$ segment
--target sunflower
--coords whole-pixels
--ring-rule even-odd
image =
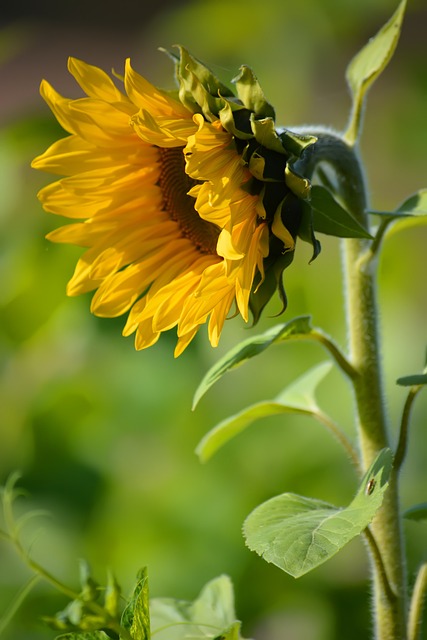
[[[127,59],[121,89],[100,69],[70,57],[68,68],[86,95],[78,99],[65,99],[43,80],[40,92],[67,134],[32,161],[32,166],[64,177],[42,189],[38,196],[45,210],[76,221],[51,232],[47,237],[52,241],[74,244],[86,248],[66,289],[69,296],[94,291],[90,310],[99,317],[116,317],[129,312],[123,335],[135,334],[136,350],[154,345],[162,332],[176,327],[178,339],[174,356],[180,355],[204,323],[208,323],[208,336],[213,347],[218,343],[225,319],[234,308],[247,323],[250,310],[256,320],[273,292],[279,288],[285,306],[286,300],[281,280],[282,271],[291,262],[299,229],[310,225],[301,225],[309,183],[292,170],[292,162],[314,139],[275,130],[274,115],[250,69],[243,67],[236,82],[238,97],[182,47],[174,58],[179,89],[175,92],[161,91],[135,72]],[[317,241],[310,237],[317,252]]]

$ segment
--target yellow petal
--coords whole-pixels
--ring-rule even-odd
[[[119,90],[114,83],[106,73],[97,67],[90,65],[76,58],[70,57],[68,60],[68,69],[83,90],[88,96],[101,99],[110,102],[120,101],[128,99]]]
[[[157,115],[174,116],[185,119],[191,118],[189,111],[179,102],[168,96],[168,94],[157,88],[136,72],[131,67],[130,59],[127,59],[125,65],[125,77],[124,79],[126,92],[132,102],[140,109],[144,109]]]

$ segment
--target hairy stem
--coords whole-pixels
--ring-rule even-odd
[[[334,359],[336,363],[345,374],[351,379],[355,378],[358,374],[341,351],[328,335],[320,329],[316,328],[311,331],[310,337],[321,343],[329,352]]]
[[[381,449],[390,445],[383,395],[383,391],[378,324],[378,312],[376,294],[376,267],[374,259],[366,260],[367,255],[372,255],[371,240],[350,238],[343,241],[343,265],[349,347],[349,360],[357,375],[350,377],[355,395],[359,446],[364,470],[368,468]],[[398,497],[397,474],[394,470],[381,508],[370,528],[381,557],[381,564],[373,557],[372,566],[374,602],[374,626],[377,640],[404,640],[406,636],[406,576]],[[369,222],[366,214],[367,200],[365,181],[357,153],[338,136],[328,132],[311,132],[318,136],[318,142],[307,148],[307,152],[300,162],[300,170],[306,178],[313,174],[318,163],[325,163],[333,168],[336,179],[336,193],[353,216],[369,231]],[[386,575],[389,588],[385,588],[384,575]],[[383,567],[383,576],[379,570],[379,566]]]
[[[343,447],[355,468],[359,475],[362,475],[360,464],[360,460],[357,451],[353,446],[339,426],[327,415],[320,411],[315,414],[316,419],[325,426]]]
[[[420,568],[416,579],[411,600],[408,624],[408,640],[419,640],[421,637],[421,622],[425,596],[427,589],[427,563],[424,563]]]
[[[398,443],[395,456],[395,469],[397,474],[400,470],[406,454],[409,426],[409,422],[413,403],[418,393],[422,387],[420,386],[414,386],[410,388],[403,410]]]

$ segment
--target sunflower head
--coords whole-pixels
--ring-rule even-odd
[[[202,64],[181,47],[171,55],[175,63],[178,91],[161,91],[135,72],[127,60],[121,89],[100,69],[70,58],[69,69],[87,96],[72,101],[61,96],[46,82],[42,82],[41,93],[68,134],[32,162],[34,167],[65,176],[38,193],[45,210],[74,220],[49,234],[50,241],[74,243],[86,248],[67,287],[69,296],[94,290],[91,309],[98,316],[111,317],[129,312],[123,334],[135,333],[135,348],[142,349],[155,343],[162,332],[175,327],[179,336],[175,354],[183,352],[202,324],[207,323],[210,342],[216,347],[225,320],[234,306],[246,322],[251,309],[255,322],[276,289],[287,306],[281,275],[292,260],[297,236],[312,243],[314,258],[321,248],[314,236],[309,201],[311,184],[294,168],[306,149],[317,140],[312,136],[303,136],[276,127],[274,108],[268,103],[254,74],[244,65],[234,80],[235,92],[224,85]]]
[[[168,54],[174,59],[180,99],[192,113],[199,113],[209,122],[219,121],[224,129],[232,136],[233,143],[243,165],[250,172],[250,179],[245,188],[258,198],[257,211],[260,220],[266,221],[269,231],[269,243],[268,254],[263,261],[263,269],[257,271],[250,299],[250,306],[255,323],[259,318],[262,310],[275,292],[279,292],[285,310],[287,303],[282,277],[284,269],[292,263],[297,235],[313,245],[313,259],[320,253],[320,244],[313,232],[312,210],[309,205],[311,185],[309,180],[298,174],[294,167],[307,148],[318,140],[314,135],[302,135],[277,127],[274,107],[266,100],[264,93],[253,71],[243,64],[238,75],[232,81],[236,88],[236,94],[221,83],[207,67],[192,56],[182,47],[178,47],[180,55]]]

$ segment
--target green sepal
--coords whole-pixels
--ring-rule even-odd
[[[246,518],[243,529],[247,546],[264,558],[295,578],[302,576],[328,560],[354,538],[362,533],[370,523],[381,505],[388,484],[392,466],[392,454],[390,449],[383,449],[365,475],[354,498],[347,508],[339,508],[322,501],[287,493],[274,497],[258,507]]]
[[[282,342],[289,339],[308,335],[312,331],[311,320],[311,316],[300,316],[284,324],[277,325],[258,335],[247,339],[234,347],[209,369],[196,390],[193,401],[193,410],[200,400],[212,385],[216,383],[224,374],[263,352],[272,344]]]
[[[257,79],[251,69],[244,65],[240,69],[240,74],[235,78],[232,81],[236,86],[238,96],[244,105],[258,117],[275,119],[275,112],[273,107],[266,99]]]
[[[309,180],[301,176],[291,167],[290,163],[288,163],[285,168],[285,180],[286,184],[291,191],[299,198],[305,200],[310,198],[311,190],[311,184]]]
[[[179,85],[179,97],[182,103],[189,110],[194,113],[201,111],[210,120],[218,115],[219,110],[223,107],[224,103],[220,96],[234,96],[233,92],[225,85],[219,81],[217,77],[202,63],[195,58],[183,47],[178,44],[179,56],[169,52],[167,52],[175,62],[176,75]]]
[[[248,159],[248,166],[249,170],[254,178],[258,180],[264,182],[271,181],[278,182],[274,179],[268,179],[265,174],[266,165],[266,161],[265,157],[257,152],[253,152]]]
[[[298,236],[304,241],[312,245],[313,249],[313,254],[310,260],[310,263],[317,258],[321,251],[321,244],[314,235],[313,214],[312,208],[308,202],[302,202],[302,215],[300,225],[298,231]]]
[[[337,237],[348,238],[373,238],[366,229],[364,229],[354,217],[335,200],[328,190],[318,184],[311,187],[311,194],[309,203],[312,210],[314,231]]]
[[[254,177],[261,182],[266,183],[276,183],[281,185],[282,198],[287,191],[284,179],[284,174],[286,166],[287,156],[272,149],[262,145],[252,138],[244,148],[241,157],[242,161],[249,169]]]
[[[403,516],[406,519],[414,521],[422,521],[427,520],[427,503],[422,503],[413,506],[410,508],[404,511]]]
[[[249,306],[253,319],[253,325],[257,324],[261,316],[262,312],[277,290],[283,306],[277,316],[284,312],[287,306],[287,299],[285,290],[283,284],[283,271],[292,263],[294,256],[294,251],[289,250],[274,257],[267,257],[264,261],[264,276],[263,280],[258,272],[254,282],[254,290],[250,293]]]
[[[224,102],[222,98],[212,96],[199,81],[195,74],[189,73],[193,77],[193,81],[191,89],[196,104],[200,106],[202,113],[208,121],[212,122],[217,118],[220,111],[223,108]]]
[[[138,573],[137,582],[129,602],[123,612],[121,620],[121,625],[129,631],[134,640],[150,640],[151,635],[150,630],[149,596],[147,571],[145,567]]]
[[[223,100],[224,107],[218,113],[223,128],[232,135],[243,140],[248,140],[254,137],[250,127],[250,113],[245,107],[225,98]],[[240,124],[242,128],[238,128]]]
[[[280,129],[278,135],[281,140],[283,146],[287,153],[296,157],[299,158],[307,147],[313,144],[317,141],[317,137],[312,135],[303,134],[299,134],[286,129]]]
[[[352,94],[353,106],[350,122],[345,135],[345,139],[350,145],[354,145],[357,141],[360,133],[364,103],[367,92],[370,87],[386,67],[391,59],[399,39],[407,0],[402,0],[393,16],[380,30],[359,52],[350,63],[346,72],[346,78]]]
[[[253,134],[256,140],[261,146],[281,154],[286,155],[286,151],[279,136],[278,135],[275,129],[274,120],[271,118],[256,119],[252,113],[250,121]]]
[[[325,362],[316,366],[292,383],[273,400],[259,402],[248,407],[236,414],[227,418],[211,429],[202,439],[195,450],[201,462],[206,462],[224,445],[247,428],[257,420],[273,415],[284,414],[296,414],[309,415],[315,417],[320,414],[315,398],[315,392],[318,385],[330,371],[333,366],[331,362]]]

